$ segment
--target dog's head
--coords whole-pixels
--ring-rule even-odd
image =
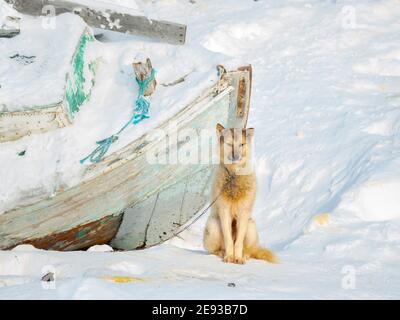
[[[249,162],[251,155],[251,147],[252,141],[254,134],[254,129],[252,128],[245,129],[235,128],[224,128],[221,124],[217,124],[217,133],[219,140],[220,162],[226,165],[231,166],[236,166],[241,167],[245,166]]]

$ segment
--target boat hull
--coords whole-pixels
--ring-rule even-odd
[[[158,150],[165,150],[165,139],[183,130],[190,130],[198,132],[205,128],[214,131],[217,122],[227,126],[245,127],[247,120],[250,99],[251,79],[251,67],[247,66],[224,75],[216,85],[207,90],[190,104],[173,117],[174,127],[169,120],[158,127],[158,131],[166,133],[166,136],[158,136],[151,132],[141,137],[119,151],[112,154],[99,163],[89,166],[80,184],[67,190],[60,191],[50,198],[38,200],[32,204],[3,213],[0,217],[0,249],[9,249],[23,243],[29,243],[43,249],[64,250],[84,249],[96,244],[110,243],[116,249],[127,250],[150,247],[169,239],[179,233],[199,212],[209,201],[212,172],[215,165],[211,163],[197,164],[183,164],[178,162],[154,163],[149,162],[149,154],[157,154]],[[176,147],[177,153],[191,148],[194,141],[178,136]]]

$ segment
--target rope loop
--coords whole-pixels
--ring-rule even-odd
[[[149,85],[154,79],[156,71],[152,68],[150,75],[145,79],[143,81],[136,78],[136,81],[139,87],[139,91],[135,104],[134,112],[130,120],[115,134],[105,139],[95,142],[98,146],[90,155],[80,161],[81,165],[88,160],[92,163],[99,163],[103,158],[108,151],[112,144],[119,139],[119,135],[130,125],[135,125],[139,123],[145,119],[149,118],[149,114],[150,102],[145,98],[144,94],[146,89]]]

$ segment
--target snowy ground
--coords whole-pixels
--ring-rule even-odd
[[[204,217],[177,238],[164,245],[143,251],[127,252],[80,252],[62,253],[37,250],[25,246],[9,252],[0,251],[0,298],[56,298],[79,299],[104,298],[195,298],[214,299],[241,298],[245,299],[346,298],[400,298],[400,102],[400,1],[252,1],[248,0],[228,1],[166,1],[136,1],[134,8],[154,18],[173,20],[188,25],[187,51],[200,52],[201,61],[222,62],[234,59],[251,63],[254,70],[252,105],[249,124],[256,128],[255,151],[259,190],[254,216],[260,230],[261,241],[277,253],[282,263],[275,265],[253,260],[244,266],[223,264],[217,257],[207,255],[200,244]],[[141,38],[108,36],[112,46],[163,46]],[[45,289],[39,278],[48,270],[56,272],[55,287]],[[129,5],[132,1],[117,1],[122,5]]]

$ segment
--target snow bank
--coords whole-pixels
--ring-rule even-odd
[[[386,161],[378,167],[373,168],[374,171],[366,182],[356,186],[343,196],[343,199],[339,206],[339,210],[347,211],[355,215],[363,221],[389,221],[395,219],[400,219],[400,172],[398,169],[400,165],[400,159],[396,158],[391,161]]]
[[[366,184],[359,189],[354,195],[354,200],[350,207],[352,208],[361,219],[368,221],[383,221],[398,218],[400,218],[400,183],[395,183],[375,182]]]

